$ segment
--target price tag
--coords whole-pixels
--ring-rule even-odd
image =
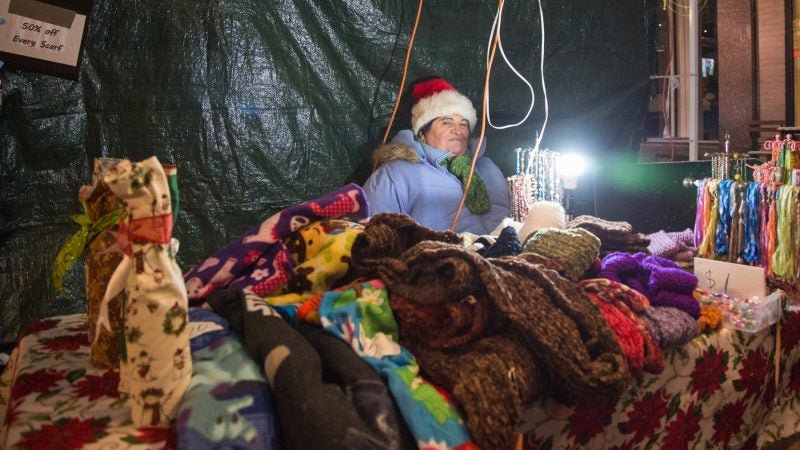
[[[87,20],[87,16],[74,9],[70,9],[37,0],[0,0],[0,53],[11,67],[76,78]],[[91,9],[91,1],[79,1],[84,9],[88,3],[88,13]]]

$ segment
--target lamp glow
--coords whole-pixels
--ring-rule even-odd
[[[557,166],[560,176],[562,177],[564,189],[575,189],[577,186],[577,180],[586,170],[588,166],[586,159],[581,155],[577,153],[567,153],[561,155],[558,159]]]

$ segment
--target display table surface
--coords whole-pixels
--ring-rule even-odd
[[[689,344],[666,351],[666,370],[659,375],[645,374],[628,389],[617,404],[588,404],[579,408],[570,408],[549,400],[539,401],[526,411],[522,425],[524,449],[632,449],[757,448],[800,431],[800,312],[785,316],[780,333],[780,360],[775,360],[776,326],[754,334],[725,329],[695,338]],[[94,368],[91,364],[85,314],[50,318],[34,323],[19,340],[0,382],[0,448],[175,448],[212,448],[211,441],[205,440],[201,446],[195,435],[203,422],[187,423],[176,430],[132,427],[129,409],[117,390],[118,371]],[[273,434],[265,425],[263,401],[240,411],[241,417],[254,425],[247,433],[239,433],[248,438]],[[220,348],[219,338],[202,342],[193,337],[193,359],[210,348]],[[203,404],[203,410],[223,408],[221,400]],[[775,367],[779,363],[781,369],[776,389]],[[183,438],[192,435],[191,446],[182,445]],[[201,377],[194,376],[193,387]]]
[[[223,321],[208,311],[197,309],[190,312],[191,353],[194,365],[191,386],[183,398],[178,419],[172,428],[135,428],[131,420],[131,411],[125,396],[118,392],[119,374],[118,369],[103,369],[92,366],[85,314],[58,316],[34,322],[23,333],[0,380],[0,449],[164,449],[185,448],[195,450],[227,448],[267,449],[279,447],[269,388],[257,366],[249,358],[237,339],[231,335]]]
[[[669,449],[756,448],[800,432],[800,313],[791,313],[784,317],[780,333],[780,360],[776,360],[776,325],[754,334],[725,328],[708,335],[701,335],[686,345],[665,351],[666,367],[663,373],[656,375],[646,373],[626,391],[616,405],[598,403],[576,408],[567,407],[545,399],[526,411],[523,424],[524,448],[573,449],[577,448],[596,449]],[[776,389],[775,370],[778,361],[780,365],[778,384]]]

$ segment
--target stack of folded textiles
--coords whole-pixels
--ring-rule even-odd
[[[573,219],[567,223],[567,228],[582,228],[592,233],[601,240],[600,255],[604,256],[610,253],[619,251],[628,253],[647,252],[647,248],[650,242],[647,236],[641,233],[635,233],[630,223],[622,221],[611,221],[588,215],[581,215]]]
[[[651,242],[648,246],[648,251],[652,254],[673,260],[683,266],[691,264],[696,253],[696,249],[694,246],[694,235],[692,230],[687,228],[686,230],[678,232],[667,232],[663,230],[647,235]]]

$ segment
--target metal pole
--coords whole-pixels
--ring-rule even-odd
[[[689,0],[689,74],[688,78],[689,88],[689,160],[694,161],[698,160],[699,109],[699,28],[700,30],[698,0]]]

